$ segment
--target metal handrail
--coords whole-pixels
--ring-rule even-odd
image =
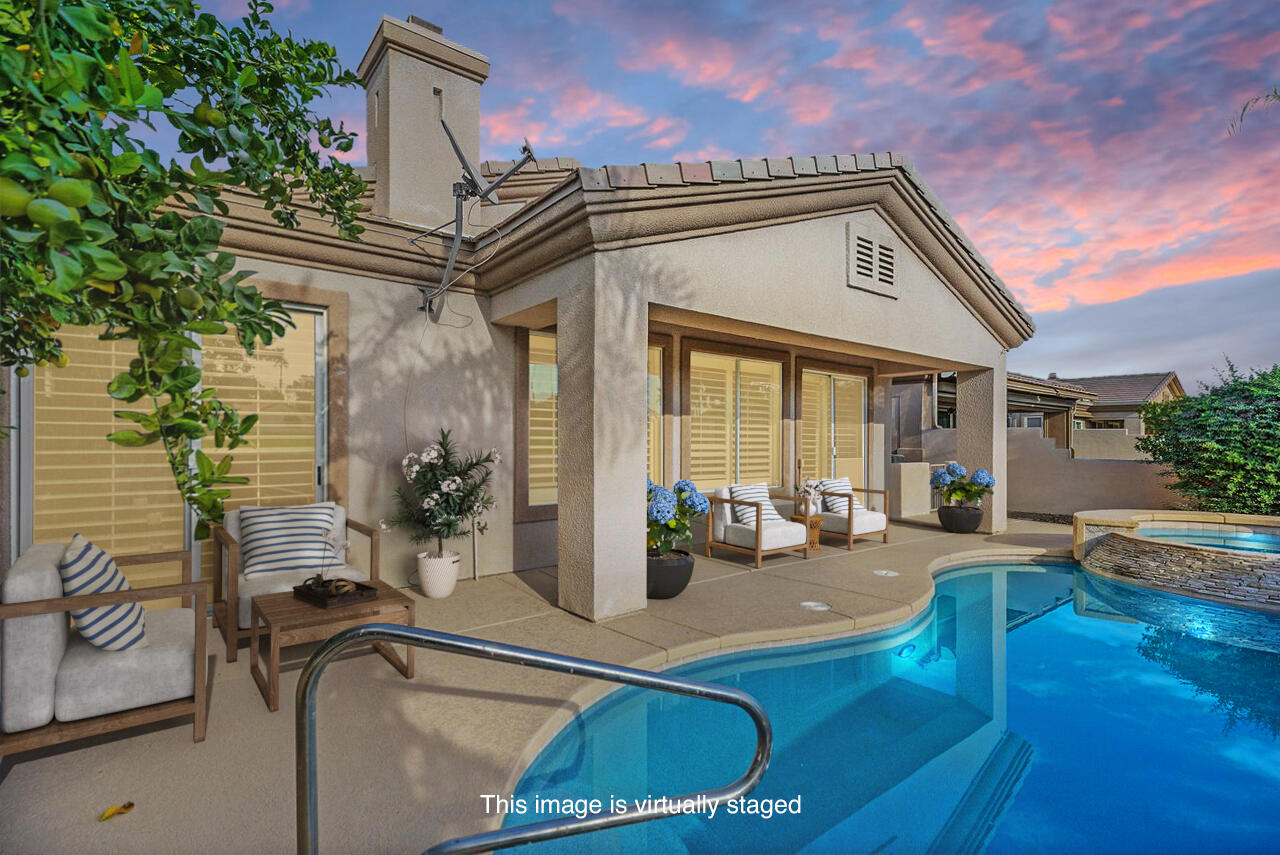
[[[319,679],[328,663],[349,646],[373,642],[392,642],[489,659],[737,705],[752,717],[757,733],[756,752],[745,774],[726,787],[670,798],[666,802],[702,799],[716,803],[738,798],[754,790],[768,766],[772,749],[772,728],[766,713],[752,696],[737,689],[596,661],[420,628],[389,624],[369,624],[342,630],[325,642],[308,660],[301,673],[295,697],[297,809],[297,850],[300,855],[318,855],[318,807],[316,769],[316,696]],[[656,799],[652,807],[621,813],[599,812],[582,817],[561,817],[448,840],[429,849],[425,855],[460,855],[483,852],[671,816]]]

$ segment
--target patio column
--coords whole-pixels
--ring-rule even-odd
[[[994,492],[983,501],[986,511],[980,531],[987,533],[1003,532],[1007,526],[1007,470],[1006,466],[1007,448],[1006,362],[1003,353],[997,365],[989,369],[957,372],[956,386],[957,460],[971,471],[981,468],[987,468],[997,480]]]
[[[873,489],[887,489],[890,460],[892,455],[890,421],[892,409],[892,377],[876,375],[869,391],[871,398],[869,410],[871,414],[867,427],[866,445],[868,482],[867,487]],[[882,497],[871,497],[872,503],[867,506],[889,515],[889,507],[880,501]]]
[[[645,608],[646,602],[646,564],[643,534],[646,516],[644,483],[647,470],[647,305],[618,286],[588,281],[557,300],[558,426],[558,600],[560,607],[595,621]]]

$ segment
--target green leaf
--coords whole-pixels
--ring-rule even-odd
[[[112,177],[122,177],[131,174],[139,169],[142,164],[142,159],[140,155],[135,152],[124,152],[112,158],[109,167],[109,172]]]
[[[84,6],[63,6],[59,11],[59,16],[81,36],[92,41],[98,41],[111,37],[112,33],[109,27],[99,19],[96,9]]]
[[[226,323],[216,321],[202,320],[194,320],[185,325],[185,329],[197,334],[208,335],[224,334],[227,330]]]
[[[144,434],[133,430],[121,430],[107,435],[108,440],[119,445],[127,447],[141,447],[155,442],[161,437],[157,431]]]
[[[107,390],[109,395],[114,399],[127,400],[132,398],[140,391],[136,380],[130,373],[119,373],[109,382]]]
[[[117,72],[124,88],[124,92],[130,103],[135,103],[143,96],[145,85],[140,73],[130,55],[127,47],[121,47],[117,57]]]
[[[236,85],[242,89],[245,89],[256,85],[258,81],[257,75],[252,66],[245,66],[237,77]]]

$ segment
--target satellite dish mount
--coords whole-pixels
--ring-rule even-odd
[[[500,185],[534,159],[535,155],[526,137],[520,150],[522,157],[492,182],[486,182],[468,159],[445,121],[441,118],[441,125],[462,167],[461,179],[451,186],[455,205],[452,241],[440,285],[434,289],[420,288],[423,300],[419,310],[431,314],[434,300],[444,294],[453,283],[451,279],[462,237],[464,222],[464,203],[469,199],[486,199],[496,204],[499,200],[497,190]],[[417,241],[436,233],[447,227],[447,222],[410,240],[417,246]]]

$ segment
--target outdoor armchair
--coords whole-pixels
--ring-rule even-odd
[[[117,567],[181,561],[184,583],[65,597],[59,568],[68,544],[46,543],[32,546],[10,568],[4,580],[0,620],[0,724],[0,755],[10,754],[177,717],[193,716],[193,741],[204,741],[206,722],[206,584],[191,581],[191,555],[185,551],[115,557]],[[69,612],[93,607],[176,598],[189,598],[191,607],[147,611],[146,617],[146,645],[121,651],[104,650],[90,644],[71,624]]]
[[[223,523],[213,527],[214,553],[213,580],[214,584],[213,607],[214,622],[224,638],[227,662],[236,662],[240,640],[249,639],[251,632],[251,602],[253,597],[266,594],[287,592],[320,572],[328,578],[338,578],[362,582],[379,580],[379,529],[349,518],[343,505],[334,504],[334,531],[340,533],[350,530],[366,536],[369,541],[369,570],[368,575],[345,563],[345,553],[322,567],[298,570],[279,570],[244,575],[240,549],[241,533],[240,508],[226,512]]]
[[[887,511],[889,499],[887,490],[853,487],[848,491],[821,491],[823,506],[821,532],[842,535],[845,539],[847,548],[852,550],[855,539],[881,535],[885,544],[888,538],[887,513],[869,510],[869,507],[858,507],[853,494],[864,494],[867,498],[867,506],[871,504],[871,495],[883,496],[883,508]],[[842,512],[825,510],[828,497],[840,497],[848,499],[847,509]]]
[[[711,509],[707,515],[706,556],[711,557],[713,547],[730,550],[754,556],[756,569],[761,568],[763,556],[783,552],[802,551],[805,558],[809,557],[808,533],[805,525],[785,519],[764,520],[764,502],[731,498],[732,487],[720,487],[709,498]],[[732,510],[734,505],[749,507],[754,511],[754,521],[746,525],[735,520]],[[770,499],[776,497],[770,492]],[[790,497],[775,496],[786,499]]]

